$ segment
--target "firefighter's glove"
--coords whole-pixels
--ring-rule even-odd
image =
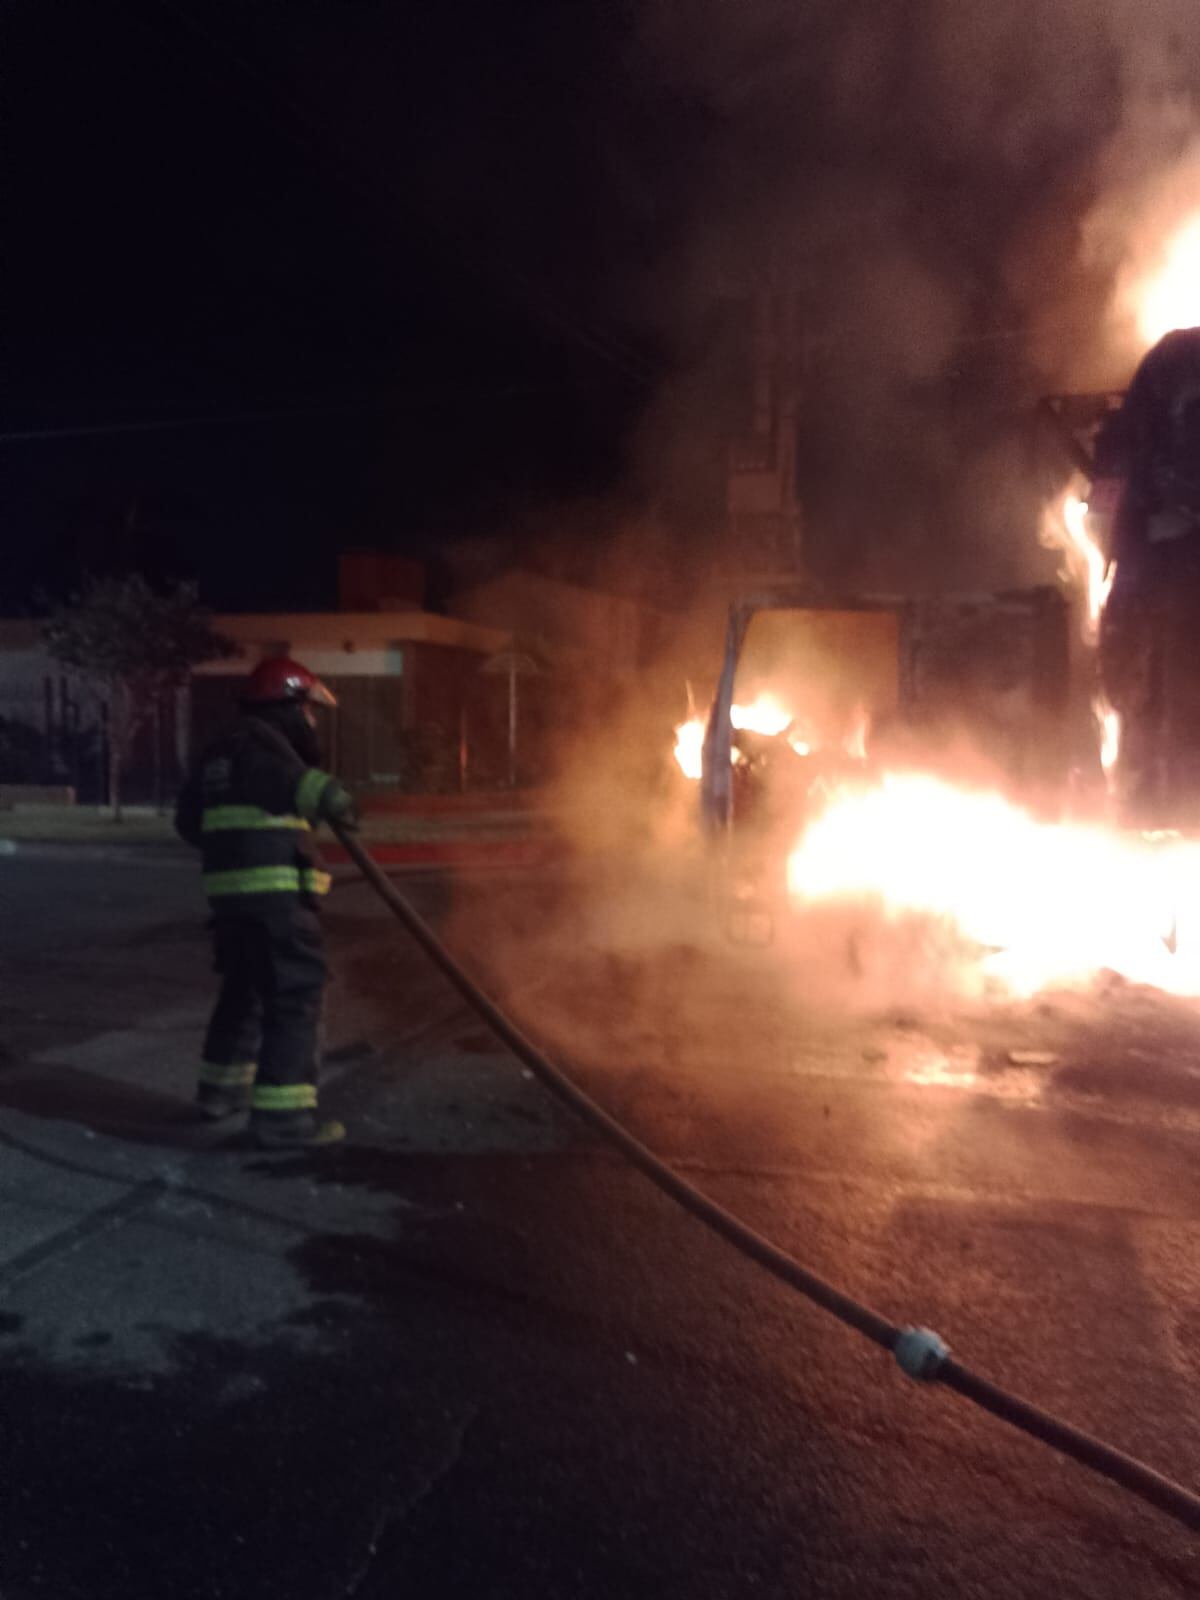
[[[349,831],[356,831],[359,827],[359,817],[353,796],[337,781],[331,781],[326,787],[322,796],[320,806],[321,817],[330,823]]]

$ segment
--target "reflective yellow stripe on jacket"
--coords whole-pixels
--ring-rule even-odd
[[[299,893],[301,889],[301,871],[295,866],[266,866],[210,872],[203,875],[204,892],[211,898],[266,893]]]
[[[228,870],[208,873],[203,876],[203,886],[208,898],[269,893],[303,893],[321,895],[328,893],[332,881],[329,874],[317,868],[300,868],[284,866],[271,866]]]
[[[299,816],[288,814],[276,815],[254,806],[223,806],[207,808],[203,813],[201,827],[203,833],[244,830],[283,829],[310,831],[310,823]]]
[[[330,877],[318,867],[310,845],[311,823],[296,810],[279,813],[252,804],[225,804],[205,807],[200,820],[204,859],[203,886],[210,900],[227,902],[235,898],[267,895],[318,896],[329,891]],[[310,771],[305,778],[319,778],[307,798],[323,793],[328,776]]]

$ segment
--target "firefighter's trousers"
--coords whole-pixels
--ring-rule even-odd
[[[207,1031],[199,1089],[200,1103],[216,1110],[249,1106],[253,1121],[277,1127],[306,1124],[316,1112],[323,994],[328,974],[322,930],[317,912],[292,902],[260,916],[221,912],[212,921],[216,970],[221,978],[221,990]]]

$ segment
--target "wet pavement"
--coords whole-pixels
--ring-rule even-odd
[[[101,1597],[790,1595],[1178,1596],[1200,1592],[1200,1552],[1181,1528],[948,1395],[916,1389],[886,1358],[741,1260],[580,1131],[490,1039],[361,887],[338,891],[328,919],[336,958],[327,1107],[350,1123],[352,1144],[323,1160],[204,1145],[182,1117],[209,988],[196,885],[185,866],[76,858],[2,860],[0,1162],[6,1228],[0,1259],[0,1400],[5,1486],[0,1512],[0,1594]],[[739,1216],[888,1316],[934,1325],[966,1362],[1195,1486],[1200,1479],[1200,1182],[1195,1011],[1120,985],[1018,1004],[930,995],[908,978],[858,996],[833,946],[731,950],[675,884],[546,872],[406,880],[458,949],[602,1102]]]

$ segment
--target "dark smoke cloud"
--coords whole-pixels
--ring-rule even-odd
[[[1037,493],[1026,458],[1030,417],[1041,392],[1124,382],[1139,351],[1121,297],[1170,220],[1200,196],[1193,150],[1200,11],[1193,0],[636,0],[587,0],[570,8],[542,0],[525,8],[478,8],[468,29],[457,7],[433,9],[416,28],[404,9],[287,7],[298,87],[370,166],[383,148],[408,223],[475,265],[480,293],[512,294],[558,334],[567,326],[645,370],[671,369],[648,390],[645,415],[620,485],[620,438],[600,475],[614,485],[614,524],[631,504],[658,504],[681,531],[674,576],[678,600],[692,575],[703,585],[720,537],[721,469],[731,386],[721,301],[773,273],[800,286],[805,312],[804,485],[812,564],[830,579],[888,588],[1051,579],[1035,538]],[[585,384],[567,409],[583,416]]]
[[[918,585],[930,581],[1010,581],[1049,576],[1036,551],[1022,439],[1034,399],[1047,389],[1124,381],[1138,352],[1118,291],[1157,246],[1168,218],[1200,199],[1193,151],[1200,12],[1189,0],[1005,0],[991,6],[954,0],[903,0],[887,8],[867,1],[652,0],[642,8],[634,71],[704,114],[699,184],[677,282],[677,303],[695,315],[723,291],[777,274],[801,286],[806,309],[811,556],[833,576]],[[662,404],[683,430],[704,413],[694,375],[687,406],[670,391]],[[670,427],[659,410],[651,434],[656,452]]]

